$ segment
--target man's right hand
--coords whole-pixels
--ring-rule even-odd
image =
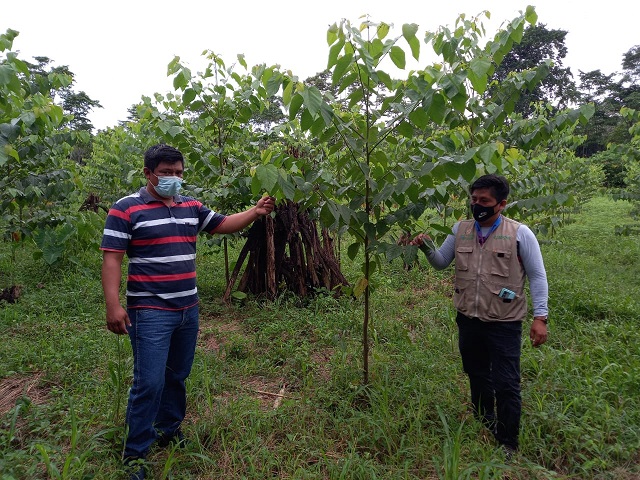
[[[428,234],[422,233],[420,233],[408,244],[420,247],[427,244],[432,242],[431,238]]]
[[[126,310],[120,305],[116,307],[108,308],[106,317],[107,325],[107,329],[116,334],[122,335],[123,334],[128,334],[128,330],[127,328],[131,326],[131,323]]]

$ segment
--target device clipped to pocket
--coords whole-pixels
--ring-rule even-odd
[[[498,296],[503,299],[503,302],[508,303],[515,299],[516,295],[515,292],[506,288],[502,288],[499,293]]]

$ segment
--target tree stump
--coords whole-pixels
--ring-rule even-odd
[[[239,291],[260,295],[273,299],[285,289],[303,297],[313,294],[322,288],[339,294],[338,285],[348,286],[348,282],[342,273],[335,254],[333,241],[327,229],[323,229],[320,236],[316,223],[311,220],[307,211],[300,211],[298,204],[288,201],[275,208],[275,219],[269,216],[256,220],[249,230],[247,241],[241,251],[222,299],[227,303],[246,259],[247,264],[238,286]]]

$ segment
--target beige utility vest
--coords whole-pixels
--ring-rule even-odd
[[[489,236],[482,246],[478,241],[475,220],[465,220],[460,222],[456,235],[455,246],[455,283],[454,304],[457,310],[468,317],[475,317],[487,321],[510,321],[523,320],[527,314],[527,299],[524,291],[525,279],[525,272],[518,258],[516,236],[519,223],[502,216],[500,225]],[[510,301],[498,296],[504,287],[516,293],[516,298]]]

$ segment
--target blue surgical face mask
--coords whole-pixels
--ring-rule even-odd
[[[181,188],[181,185],[183,181],[182,178],[175,176],[158,176],[151,172],[158,180],[158,185],[153,187],[158,195],[168,198],[172,197],[178,194]]]

